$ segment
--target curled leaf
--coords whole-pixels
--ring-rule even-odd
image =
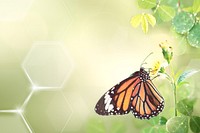
[[[200,71],[196,70],[192,69],[193,70],[189,70],[182,73],[179,77],[177,81],[177,85],[181,84],[184,80],[197,73],[198,72]]]

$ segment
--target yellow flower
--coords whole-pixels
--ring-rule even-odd
[[[156,61],[153,66],[152,70],[150,71],[151,73],[151,75],[158,75],[156,74],[160,71],[161,65],[160,61]]]
[[[150,72],[151,75],[153,76],[158,74],[159,73],[164,73],[165,72],[165,68],[169,65],[166,61],[155,61],[155,63],[154,63],[152,68]]]

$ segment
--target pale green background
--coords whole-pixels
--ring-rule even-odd
[[[143,127],[148,126],[147,122],[135,119],[133,115],[129,114],[125,116],[105,117],[97,116],[94,111],[94,107],[99,98],[110,88],[121,80],[125,78],[135,71],[139,70],[140,65],[143,59],[151,52],[155,53],[152,57],[149,62],[152,63],[161,57],[161,51],[158,44],[163,41],[168,40],[175,52],[174,61],[175,66],[183,69],[193,67],[199,68],[199,65],[195,65],[199,62],[199,50],[186,46],[188,48],[177,46],[181,44],[179,43],[170,31],[168,24],[164,25],[160,25],[149,29],[149,33],[145,35],[140,28],[133,29],[129,22],[132,16],[145,11],[138,8],[135,0],[38,0],[7,0],[9,1],[0,0],[0,97],[0,110],[16,109],[20,107],[31,91],[32,85],[30,81],[22,68],[22,65],[34,43],[40,41],[51,41],[62,42],[70,58],[73,68],[68,71],[72,71],[61,89],[36,91],[32,96],[28,102],[23,113],[26,120],[33,132],[38,133],[82,133],[87,132],[86,128],[90,119],[95,118],[105,122],[106,126],[112,125],[113,121],[119,121],[125,124],[127,133],[137,132],[141,131]],[[7,133],[24,133],[29,132],[20,116],[14,113],[0,113],[0,132]],[[173,100],[171,96],[169,84],[163,86],[157,78],[155,82],[164,98],[168,101],[162,114],[168,118],[173,114]],[[193,80],[193,88],[197,87],[198,83]],[[109,128],[110,132],[115,128]],[[168,114],[170,109],[172,114]],[[197,115],[200,112],[196,110]],[[199,96],[199,92],[195,95]]]

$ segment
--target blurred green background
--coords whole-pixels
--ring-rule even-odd
[[[124,116],[114,116],[106,117],[98,116],[94,111],[94,107],[99,98],[109,89],[114,85],[134,72],[138,70],[143,59],[151,52],[155,53],[149,61],[151,63],[161,57],[161,50],[158,45],[162,41],[168,40],[174,50],[174,55],[173,64],[176,70],[181,69],[195,68],[199,69],[200,65],[200,50],[191,47],[187,45],[181,46],[181,42],[174,37],[167,24],[162,25],[158,25],[147,34],[144,34],[140,28],[133,29],[129,23],[131,16],[144,12],[137,7],[136,1],[132,0],[37,0],[0,0],[0,111],[0,132],[5,133],[26,133],[30,132],[39,133],[94,133],[98,132],[115,133],[129,133],[142,132],[143,129],[151,125],[148,121],[135,119],[131,113]],[[165,99],[165,109],[160,115],[170,118],[173,114],[173,102],[171,88],[170,84],[163,79],[158,78],[153,81]],[[190,79],[191,85],[189,88],[193,88],[193,95],[199,98],[199,74]],[[199,108],[199,101],[197,101],[194,111],[196,115],[200,115]],[[183,93],[178,96],[184,96]]]

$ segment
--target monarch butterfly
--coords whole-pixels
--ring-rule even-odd
[[[118,84],[114,86],[109,90],[100,98],[95,107],[95,110],[97,114],[102,115],[120,115],[127,114],[131,111],[136,118],[143,119],[149,119],[152,117],[156,116],[163,110],[164,106],[164,100],[163,98],[157,90],[151,80],[148,72],[142,67],[140,67],[140,70],[132,74],[127,78],[122,81]]]

